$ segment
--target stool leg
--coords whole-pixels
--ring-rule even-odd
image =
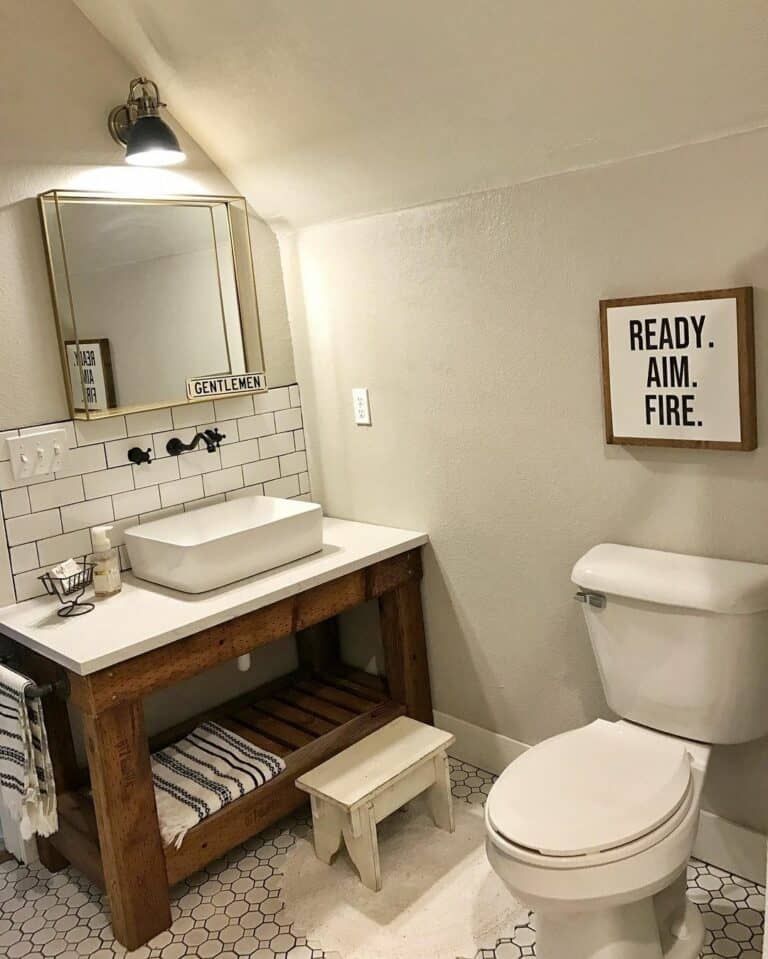
[[[426,792],[428,808],[436,826],[451,833],[455,830],[450,778],[450,770],[447,755],[444,753],[435,757],[435,782]]]
[[[313,831],[315,852],[318,859],[326,864],[330,864],[333,857],[338,850],[341,842],[342,832],[343,814],[337,809],[313,795],[311,799],[311,804],[313,819]]]
[[[346,847],[364,885],[373,891],[379,891],[381,887],[381,876],[376,825],[373,804],[369,802],[366,806],[353,811],[343,830]]]

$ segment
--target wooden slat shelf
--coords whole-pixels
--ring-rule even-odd
[[[151,740],[157,750],[183,737],[202,720],[213,719],[259,747],[283,757],[287,769],[272,781],[238,799],[190,830],[179,850],[168,846],[164,851],[169,884],[175,884],[215,858],[305,802],[307,796],[292,785],[298,776],[406,712],[405,707],[388,699],[382,681],[339,665],[339,671],[314,674],[298,672],[271,683],[176,726]],[[59,795],[60,830],[52,839],[54,846],[95,883],[104,887],[95,810],[88,791],[80,790]]]

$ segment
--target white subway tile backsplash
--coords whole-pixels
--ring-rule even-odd
[[[214,406],[212,401],[203,401],[205,402],[193,403],[182,406],[173,407],[171,411],[173,419],[173,427],[177,429],[185,429],[191,427],[195,427],[198,423],[207,421],[215,418]]]
[[[161,504],[158,486],[154,485],[148,487],[115,495],[112,499],[114,506],[114,518],[118,519],[130,516],[134,516],[160,508]]]
[[[259,413],[285,409],[291,406],[290,396],[288,387],[274,388],[265,393],[254,395],[254,409],[255,413]]]
[[[14,576],[14,583],[17,600],[19,602],[45,594],[45,588],[38,577],[45,571],[41,568]]]
[[[160,497],[162,506],[171,506],[203,497],[204,493],[202,480],[201,476],[193,476],[174,482],[160,485]]]
[[[118,468],[108,469],[85,475],[83,481],[85,497],[90,500],[134,489],[132,466],[123,466]]]
[[[126,436],[126,425],[124,416],[115,416],[106,418],[83,421],[77,420],[74,425],[78,447],[115,440]]]
[[[92,551],[90,532],[86,528],[75,532],[67,533],[38,541],[39,566],[47,566],[58,563],[71,557],[78,559]]]
[[[6,531],[8,544],[12,546],[35,541],[58,534],[62,532],[62,524],[59,509],[52,509],[47,511],[10,519],[6,521]]]
[[[139,412],[126,415],[127,436],[133,437],[156,432],[170,430],[174,427],[170,409],[164,409]]]
[[[193,452],[189,452],[178,457],[180,474],[181,478],[208,473],[214,471],[221,470],[221,463],[219,450],[209,454],[206,448]]]
[[[264,491],[266,496],[285,497],[291,497],[300,494],[300,489],[297,475],[273,480],[264,484]]]
[[[276,433],[275,414],[270,412],[251,416],[238,421],[238,428],[241,441],[251,439]]]
[[[264,489],[262,484],[254,484],[243,488],[227,492],[224,497],[228,501],[235,499],[243,498],[258,495],[264,495]]]
[[[204,497],[200,499],[185,503],[184,508],[185,512],[190,512],[203,507],[214,505],[225,501],[225,493],[221,493],[215,495]]]
[[[36,569],[40,566],[37,549],[37,545],[35,542],[13,547],[10,550],[11,567],[13,572],[17,574]]]
[[[152,434],[143,435],[127,438],[106,443],[105,447],[108,467],[114,467],[130,465],[131,461],[128,458],[128,451],[136,446],[145,452],[148,448],[152,454]]]
[[[269,460],[264,460],[248,464],[243,467],[243,473],[245,484],[250,485],[256,483],[262,483],[280,476],[279,461],[277,457]]]
[[[253,403],[253,399],[251,395],[245,395],[222,399],[214,400],[215,417],[219,419],[229,419],[245,417],[253,414],[254,410]]]
[[[134,485],[138,489],[157,484],[174,480],[179,478],[179,470],[178,457],[167,457],[154,460],[150,463],[132,467]]]
[[[31,511],[28,489],[25,487],[15,489],[7,490],[1,493],[2,499],[3,513],[6,519],[26,514]]]
[[[112,525],[111,542],[119,548],[124,569],[130,565],[123,534],[128,527],[238,497],[260,495],[307,496],[309,488],[298,387],[281,387],[262,395],[236,397],[88,421],[67,422],[26,428],[20,432],[37,432],[56,427],[65,428],[69,450],[66,466],[55,474],[16,481],[12,476],[5,439],[19,430],[0,431],[0,489],[12,572],[18,602],[45,592],[37,577],[51,564],[92,551],[90,528],[96,525]],[[187,443],[196,432],[215,427],[226,436],[219,450],[209,455],[204,448],[170,458],[164,446],[175,435]],[[152,464],[129,465],[126,454],[133,445],[154,450]]]
[[[240,465],[226,469],[222,469],[216,472],[210,473],[203,476],[203,483],[206,496],[212,495],[237,489],[243,486],[243,471]]]
[[[146,523],[165,518],[169,516],[176,515],[183,512],[183,505],[177,505],[175,506],[156,510],[142,514],[139,518],[140,525]]]
[[[302,429],[302,417],[300,408],[293,408],[275,412],[275,420],[277,432],[282,432],[290,430]]]
[[[298,385],[294,384],[289,387],[289,391],[290,403],[291,407],[298,407],[301,405],[300,394],[300,390]]]
[[[62,478],[69,476],[80,475],[106,469],[106,459],[103,445],[99,444],[70,449],[66,455],[64,467],[56,472],[56,478]]]
[[[307,460],[305,452],[296,452],[279,457],[280,468],[281,476],[286,476],[298,474],[307,470]]]
[[[112,521],[114,517],[111,498],[106,497],[88,501],[74,505],[61,507],[61,518],[63,530],[65,532],[88,528],[93,526],[106,524]]]
[[[84,498],[83,482],[80,476],[75,476],[30,487],[29,492],[30,502],[32,511],[36,512],[73,503],[81,502]]]
[[[262,460],[272,457],[286,454],[294,451],[293,433],[288,432],[260,438],[259,445]]]
[[[220,448],[220,452],[222,468],[226,468],[257,460],[260,458],[259,441],[255,439],[251,440],[243,441]]]

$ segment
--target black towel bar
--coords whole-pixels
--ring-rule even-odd
[[[70,685],[66,674],[62,674],[62,677],[54,682],[39,685],[34,683],[25,688],[25,699],[30,700],[41,699],[53,693],[57,693],[64,698],[68,698],[70,690]],[[15,668],[12,663],[12,657],[7,657],[0,656],[0,663],[11,668]]]

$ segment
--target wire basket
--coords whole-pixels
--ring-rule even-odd
[[[86,589],[92,583],[95,564],[87,562],[87,553],[82,558],[78,572],[62,578],[52,576],[49,571],[38,577],[49,595],[56,596],[63,605],[57,612],[60,617],[81,615],[91,611],[96,607],[93,603],[81,601]]]

